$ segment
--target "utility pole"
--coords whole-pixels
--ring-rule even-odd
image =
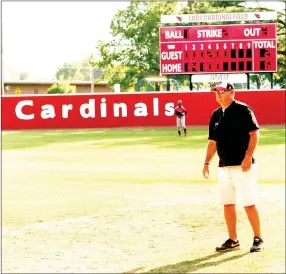
[[[93,67],[90,67],[90,74],[91,88],[91,93],[94,93],[94,78]]]

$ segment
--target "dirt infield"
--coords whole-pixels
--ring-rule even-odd
[[[71,218],[68,211],[60,220],[48,222],[40,222],[19,227],[3,229],[3,273],[12,273],[136,273],[144,272],[179,273],[224,273],[259,273],[263,272],[272,273],[284,273],[285,267],[285,185],[263,184],[259,185],[260,201],[258,205],[261,217],[263,235],[265,239],[265,251],[251,255],[248,251],[252,243],[252,233],[246,216],[242,208],[238,206],[238,233],[241,244],[241,250],[222,254],[215,253],[214,248],[227,238],[221,205],[217,205],[216,184],[150,184],[146,185],[126,184],[105,184],[99,190],[94,192],[94,203],[98,206],[93,215]]]

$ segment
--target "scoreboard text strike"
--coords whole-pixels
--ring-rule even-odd
[[[160,71],[162,75],[167,74],[191,74],[214,73],[249,72],[273,72],[277,71],[277,59],[276,24],[254,24],[199,26],[160,27]]]

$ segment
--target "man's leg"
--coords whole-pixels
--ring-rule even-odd
[[[246,172],[242,172],[241,169],[237,169],[234,173],[236,173],[233,178],[235,182],[236,187],[238,196],[241,199],[249,221],[252,227],[254,238],[253,244],[250,249],[250,252],[255,252],[263,250],[263,240],[261,236],[260,224],[260,220],[259,216],[258,211],[255,205],[256,204],[257,190],[257,165],[253,164],[250,170]]]
[[[254,240],[252,245],[250,249],[250,252],[258,252],[262,250],[264,242],[261,236],[260,225],[260,221],[258,211],[255,205],[250,205],[252,206],[246,206],[244,207],[247,214],[248,218],[253,230],[254,236]]]
[[[260,221],[259,214],[257,209],[255,205],[250,205],[252,206],[245,206],[244,208],[246,212],[248,219],[252,227],[254,235],[254,237],[258,237],[261,238]]]
[[[240,245],[238,240],[237,239],[237,233],[236,229],[237,219],[236,213],[235,204],[227,204],[225,205],[224,206],[224,213],[225,221],[226,223],[229,236],[229,239],[224,242],[220,247],[216,247],[216,251],[223,251],[234,250],[238,248],[239,248]]]
[[[237,222],[237,218],[235,204],[230,204],[228,205],[224,205],[224,215],[228,231],[229,237],[231,240],[236,241],[237,241],[237,231],[236,226]]]
[[[228,168],[219,167],[218,170],[218,185],[221,203],[224,205],[224,213],[225,221],[227,226],[229,237],[231,240],[236,241],[237,239],[236,225],[237,221],[236,210],[235,206],[236,204],[236,191],[234,186],[230,178],[230,169]]]
[[[187,136],[187,132],[185,122],[185,116],[184,116],[182,117],[181,118],[181,125],[184,131],[184,135]]]
[[[181,125],[180,119],[178,116],[176,119],[177,125],[178,135],[181,136],[181,129],[180,131]]]
[[[224,205],[224,215],[227,228],[229,237],[229,239],[224,242],[220,247],[216,247],[216,251],[222,251],[233,250],[239,248],[239,242],[237,238],[237,233],[236,229],[237,219],[235,204],[236,204],[236,194],[235,189],[231,180],[230,180],[228,168],[218,167],[218,184],[221,203]]]

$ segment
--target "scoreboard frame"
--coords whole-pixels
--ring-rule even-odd
[[[160,62],[160,75],[188,74],[241,73],[270,72],[277,72],[277,35],[276,31],[277,27],[277,23],[260,23],[258,24],[240,24],[220,25],[186,26],[165,26],[159,28]]]

